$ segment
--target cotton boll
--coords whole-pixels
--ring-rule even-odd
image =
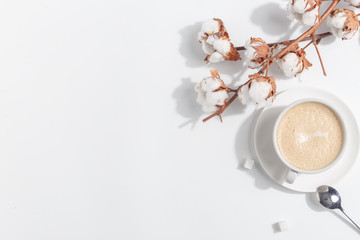
[[[276,98],[273,96],[268,97],[271,90],[272,90],[272,86],[270,83],[266,82],[258,82],[254,80],[252,83],[250,88],[246,85],[242,87],[241,88],[238,92],[239,97],[240,101],[244,104],[247,104],[253,102],[257,107],[258,108],[262,108],[271,105],[273,101]]]
[[[215,63],[220,62],[225,60],[224,56],[218,52],[215,52],[211,54],[208,60],[210,62]]]
[[[224,102],[228,97],[228,95],[226,91],[224,90],[220,90],[222,91],[211,92],[207,92],[206,95],[206,103],[209,105],[217,105],[221,106],[225,103]]]
[[[250,40],[249,39],[245,45],[245,59],[248,66],[248,67],[253,69],[261,67],[261,64],[251,61],[256,58],[257,58],[256,53],[256,51],[254,47],[250,44]]]
[[[219,31],[219,25],[218,21],[217,21],[213,19],[209,19],[208,21],[204,22],[202,26],[201,31],[206,33],[210,35],[211,34],[213,34]]]
[[[302,15],[302,20],[303,24],[307,25],[308,26],[313,26],[316,22],[318,19],[319,12],[319,8],[317,5],[313,10],[306,12]]]
[[[203,91],[213,91],[217,89],[221,86],[221,82],[218,80],[211,77],[207,77],[202,80],[200,84],[200,89]]]
[[[282,57],[278,63],[279,67],[283,70],[284,74],[288,77],[292,77],[296,75],[300,70],[302,66],[302,64],[298,56],[294,53],[291,52]]]
[[[200,83],[195,86],[195,89],[198,93],[196,100],[201,105],[204,112],[215,112],[219,106],[223,106],[228,98],[227,88],[222,80],[221,80],[217,70],[210,70],[211,76],[203,79]]]
[[[268,56],[270,49],[266,42],[264,41],[260,38],[252,38],[246,42],[245,47],[245,59],[248,66],[248,67],[253,68],[257,68],[261,67],[264,62],[268,57]]]
[[[225,54],[230,51],[230,46],[231,48],[230,42],[226,40],[222,40],[218,39],[220,40],[216,40],[213,42],[213,46],[215,50],[222,54]]]
[[[306,10],[310,8],[310,4],[307,4],[307,1],[309,0],[295,0],[293,4],[293,10],[298,13],[300,14],[304,14]]]
[[[270,84],[267,82],[260,82],[254,81],[251,86],[249,90],[249,94],[254,102],[257,103],[259,103],[265,101],[265,100],[269,94],[271,88],[271,84]]]
[[[273,77],[266,77],[262,75],[258,74],[249,75],[250,80],[238,90],[238,94],[240,101],[244,104],[253,103],[258,107],[256,108],[261,108],[267,106],[271,104],[275,98],[276,90],[276,86],[275,81]]]
[[[202,41],[202,50],[203,50],[205,54],[209,55],[213,53],[215,50],[212,45],[208,44],[206,41]]]
[[[354,36],[358,29],[359,25],[359,21],[357,17],[354,12],[348,9],[335,9],[330,15],[328,19],[327,23],[331,30],[331,31],[336,37],[341,38],[344,40],[346,39],[350,39]]]

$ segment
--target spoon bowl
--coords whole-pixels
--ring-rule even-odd
[[[320,203],[320,204],[326,208],[331,209],[338,209],[357,227],[360,231],[360,228],[358,224],[354,222],[344,210],[341,205],[341,198],[339,192],[334,188],[330,186],[324,185],[323,185],[317,188],[317,190],[316,195],[317,199]]]

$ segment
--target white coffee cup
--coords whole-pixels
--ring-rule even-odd
[[[288,168],[288,172],[284,179],[288,183],[292,184],[299,175],[300,174],[314,174],[323,172],[329,169],[335,165],[342,157],[344,152],[345,146],[347,143],[346,138],[347,134],[347,130],[342,117],[339,113],[339,111],[328,103],[323,100],[312,98],[305,98],[307,99],[302,99],[294,102],[281,111],[275,122],[273,133],[273,144],[276,152],[279,158]],[[328,165],[323,168],[315,170],[306,170],[298,168],[292,165],[288,162],[286,160],[282,155],[278,146],[277,141],[277,132],[280,121],[285,114],[292,108],[300,104],[307,102],[313,102],[320,103],[326,106],[332,110],[337,116],[342,126],[343,134],[343,143],[340,152],[334,161]]]

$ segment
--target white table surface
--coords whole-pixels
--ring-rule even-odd
[[[263,172],[258,163],[252,171],[237,170],[238,163],[247,157],[254,157],[250,150],[249,129],[253,120],[254,106],[243,107],[238,101],[225,112],[222,125],[216,118],[203,125],[201,109],[195,102],[194,83],[209,75],[209,68],[216,68],[227,83],[243,83],[250,73],[241,62],[207,65],[201,60],[205,57],[195,39],[201,22],[212,17],[219,17],[223,20],[235,45],[242,45],[250,36],[261,37],[270,42],[296,37],[304,28],[290,22],[285,16],[286,1],[262,0],[244,1],[226,0],[173,1],[59,0],[1,0],[0,8],[0,239],[28,240],[69,239],[118,239],[127,240],[150,239],[162,240],[207,239],[359,239],[359,234],[332,212],[324,211],[313,203],[309,195],[288,191],[275,183]],[[276,72],[279,91],[299,86],[310,86],[322,88],[336,94],[351,108],[356,118],[360,121],[359,35],[351,41],[324,40],[320,48],[328,76],[324,79],[314,48],[309,46],[308,58],[315,65],[300,79],[285,80]],[[349,174],[336,185],[342,195],[344,208],[360,222],[360,173],[360,164],[358,161]],[[274,233],[272,224],[285,219],[290,224],[290,230],[282,233]]]

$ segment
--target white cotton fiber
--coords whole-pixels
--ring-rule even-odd
[[[360,0],[346,0],[344,1],[355,7],[358,7],[360,4]]]
[[[278,62],[279,67],[283,70],[284,74],[288,77],[294,77],[300,70],[302,66],[302,63],[299,58],[295,53],[291,52],[281,58]]]
[[[203,50],[205,54],[209,55],[213,53],[215,50],[213,47],[214,46],[212,46],[205,41],[202,41],[202,50]]]
[[[298,13],[294,10],[293,5],[292,6],[291,1],[287,6],[287,11],[288,15],[287,15],[289,19],[294,20],[292,19],[301,20],[302,18],[302,14]]]
[[[206,103],[209,105],[223,105],[223,104],[225,100],[228,96],[227,92],[223,90],[221,91],[211,92],[207,92],[206,95]]]
[[[231,48],[230,41],[226,40],[222,40],[218,39],[220,40],[216,40],[213,42],[213,46],[215,50],[222,54],[225,54],[230,51],[230,46]]]
[[[245,86],[242,86],[238,92],[239,99],[243,105],[247,104],[251,101],[251,97],[250,97],[248,85],[243,85]]]
[[[318,20],[319,12],[319,8],[317,5],[313,10],[306,12],[302,15],[302,20],[303,24],[307,25],[308,26],[313,26],[316,22]]]
[[[206,40],[207,43],[211,45],[213,45],[214,41],[218,39],[214,36],[216,35],[212,35],[208,36],[208,38]]]
[[[218,21],[217,21],[213,19],[208,19],[210,20],[205,21],[202,26],[201,31],[206,33],[210,35],[211,34],[213,34],[219,31],[219,25]]]
[[[258,105],[259,108],[268,105],[265,103],[267,103],[266,99],[268,96],[271,89],[271,84],[267,82],[258,82],[254,81],[251,86],[249,90],[249,94],[251,97],[252,101],[254,101],[256,105]]]
[[[211,54],[208,60],[209,60],[209,62],[215,63],[225,61],[225,57],[221,54],[219,52],[215,52]]]
[[[217,79],[213,79],[212,77],[207,77],[202,80],[200,84],[201,90],[206,91],[213,91],[217,89],[221,86],[221,82]]]
[[[293,6],[293,10],[298,13],[300,14],[304,14],[307,9],[309,9],[310,5],[311,4],[307,4],[307,1],[309,0],[295,0]]]
[[[206,105],[202,105],[202,110],[206,113],[211,113],[216,111],[217,109],[218,108],[214,105],[208,105],[204,104]]]
[[[327,24],[328,22],[329,27],[331,27],[341,29],[344,27],[346,19],[345,14],[345,12],[339,12],[332,17],[328,17]]]

